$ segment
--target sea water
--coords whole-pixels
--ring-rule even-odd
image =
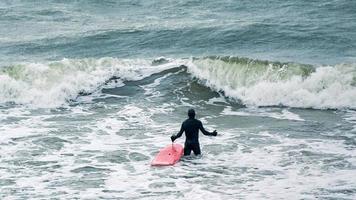
[[[0,4],[0,199],[244,199],[356,199],[356,3],[352,1],[228,1],[112,1],[108,0],[44,1],[2,0]],[[151,167],[150,162],[160,149],[170,143],[170,136],[178,132],[189,108],[194,108],[207,130],[218,130],[218,137],[200,136],[202,157],[185,157],[173,167]],[[184,136],[176,141],[184,144]]]

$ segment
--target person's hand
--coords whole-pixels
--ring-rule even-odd
[[[217,136],[217,131],[215,129],[212,133],[213,136]]]
[[[171,141],[174,142],[176,140],[176,136],[173,134],[171,137]]]

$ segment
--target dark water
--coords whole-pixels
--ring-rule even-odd
[[[270,2],[238,1],[60,1],[5,1],[0,3],[0,198],[6,199],[226,199],[356,199],[356,193],[356,98],[356,3],[352,1],[274,1]],[[186,117],[186,111],[192,107],[196,109],[198,117],[208,130],[218,129],[218,137],[200,137],[203,155],[199,157],[185,157],[175,167],[151,168],[150,162],[159,149],[171,143],[169,136],[179,130],[180,124]],[[182,144],[184,137],[176,141]]]

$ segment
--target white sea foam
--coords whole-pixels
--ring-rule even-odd
[[[317,190],[350,189],[356,185],[355,180],[348,178],[356,174],[353,169],[337,170],[331,166],[327,168],[327,161],[334,157],[340,157],[351,158],[347,160],[354,164],[355,151],[349,151],[341,141],[327,140],[316,140],[305,138],[301,139],[295,138],[286,138],[280,135],[264,131],[255,135],[259,138],[263,137],[265,141],[277,141],[279,142],[257,147],[251,147],[248,142],[245,147],[244,142],[239,142],[239,147],[237,151],[217,156],[221,159],[226,160],[225,165],[231,167],[243,169],[250,169],[242,173],[236,173],[236,178],[240,183],[238,189],[241,196],[247,199],[290,199],[313,198],[317,196],[332,196],[342,198],[349,198],[351,194],[344,194],[340,192],[333,193],[320,191],[319,195]],[[216,156],[212,156],[209,164],[215,165],[211,162],[220,162],[215,160]],[[240,132],[240,135],[252,137],[249,133]],[[303,152],[311,152],[313,156],[303,155]],[[246,147],[251,149],[247,152],[241,151]],[[226,130],[226,136],[236,133],[228,133],[231,131]],[[264,174],[263,177],[255,174]]]
[[[0,191],[14,198],[27,195],[34,198],[46,197],[50,196],[63,199],[84,198],[94,199],[101,198],[125,198],[154,199],[161,195],[168,199],[188,199],[192,197],[208,199],[294,199],[323,197],[352,198],[351,194],[339,192],[330,192],[330,190],[351,190],[355,185],[355,180],[349,178],[355,175],[354,170],[345,167],[335,168],[327,163],[335,158],[335,162],[349,163],[355,165],[355,150],[347,149],[342,140],[318,139],[306,137],[302,138],[289,138],[282,134],[266,131],[257,132],[236,127],[231,129],[225,129],[223,125],[218,129],[223,133],[215,137],[200,137],[203,156],[199,158],[185,158],[174,167],[154,168],[149,165],[151,160],[158,150],[170,143],[168,133],[180,125],[172,121],[166,124],[155,121],[152,115],[156,113],[169,113],[174,105],[170,104],[149,108],[132,103],[112,110],[108,113],[101,113],[100,117],[88,118],[87,122],[80,126],[85,130],[84,134],[77,133],[55,132],[57,137],[67,141],[60,150],[43,149],[44,153],[31,157],[35,162],[42,161],[48,161],[55,162],[39,166],[16,166],[16,161],[20,159],[26,162],[26,158],[20,153],[24,151],[34,153],[41,145],[34,143],[34,139],[29,138],[6,146],[1,146],[1,156],[2,160],[0,174],[2,178],[15,180],[15,184],[2,187]],[[47,131],[43,132],[40,138],[51,135],[51,131],[61,127],[63,122],[56,120],[52,130],[48,128],[50,122],[38,117],[38,121],[25,121],[24,126],[31,127],[31,123],[39,129],[47,126]],[[81,108],[76,108],[71,118],[74,119],[78,116],[88,116],[88,111]],[[9,189],[21,189],[21,194],[10,195]],[[137,154],[146,158],[140,160],[132,159],[131,154]],[[87,167],[93,167],[92,171],[79,170]],[[176,142],[183,144],[184,136]],[[60,168],[51,168],[50,165],[58,165]],[[303,152],[310,152],[312,156],[303,154]],[[18,116],[27,114],[18,111]],[[95,169],[106,169],[105,173]],[[275,112],[283,115],[283,111]],[[318,193],[321,189],[327,191]],[[118,157],[124,161],[117,161]]]
[[[45,127],[51,122],[44,122],[44,120],[48,117],[44,116],[31,116],[31,117],[20,115],[22,116],[11,115],[8,117],[21,118],[19,121],[20,122],[16,122],[4,124],[0,127],[0,139],[0,144],[3,143],[7,143],[12,140],[10,139],[15,139],[25,137],[44,134],[51,130],[51,128],[49,128]]]
[[[176,60],[163,64],[155,66],[151,66],[151,61],[147,60],[143,60],[107,58],[101,58],[99,59],[64,59],[58,62],[38,63],[26,63],[7,67],[0,69],[0,103],[9,102],[14,102],[18,104],[22,104],[31,105],[37,107],[55,107],[63,105],[69,100],[74,99],[80,92],[89,93],[99,89],[108,80],[113,77],[117,77],[120,79],[115,84],[110,82],[108,87],[113,86],[123,86],[122,81],[129,80],[139,80],[161,71],[171,68],[179,66],[180,60]]]
[[[203,83],[217,91],[223,91],[225,95],[239,100],[247,106],[270,106],[281,105],[294,107],[328,109],[356,108],[356,89],[355,85],[356,69],[355,64],[320,67],[314,69],[303,65],[291,64],[269,63],[258,61],[234,60],[234,62],[208,58],[196,59],[167,59],[165,63],[156,64],[149,60],[105,58],[98,59],[65,59],[61,61],[44,63],[33,63],[14,65],[0,69],[0,103],[11,102],[39,107],[55,107],[65,105],[68,101],[76,98],[80,92],[99,94],[102,87],[108,88],[124,86],[124,80],[139,80],[164,70],[186,65],[189,72]],[[156,88],[162,79],[168,78],[170,73],[157,79],[150,85],[143,86],[147,93],[155,96],[160,95]],[[111,77],[118,77],[118,81],[110,81],[106,83]],[[182,103],[189,105],[182,97]]]
[[[263,109],[248,109],[245,111],[233,111],[232,112],[231,107],[225,107],[223,111],[222,112],[223,115],[227,115],[246,116],[252,116],[269,117],[277,119],[282,119],[298,121],[305,121],[299,115],[292,112],[287,109],[283,109],[281,112],[277,112]]]
[[[343,108],[356,108],[356,89],[355,85],[356,73],[356,64],[319,67],[312,71],[304,66],[295,65],[291,66],[278,64],[258,62],[240,62],[235,63],[207,58],[205,59],[192,60],[188,65],[188,71],[201,80],[208,86],[215,90],[224,92],[227,96],[241,100],[244,104],[252,106],[266,106],[281,105],[294,107],[327,109],[328,108],[334,108],[338,109]]]

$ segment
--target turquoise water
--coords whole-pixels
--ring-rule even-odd
[[[356,115],[356,4],[351,1],[275,1],[271,2],[227,1],[56,1],[0,1],[0,199],[192,199],[356,199]],[[185,157],[175,167],[152,168],[150,162],[159,149],[170,143],[170,135],[177,132],[189,108],[194,108],[208,130],[218,129],[218,137],[200,137],[203,155],[199,157]],[[182,144],[184,137],[176,141]]]

